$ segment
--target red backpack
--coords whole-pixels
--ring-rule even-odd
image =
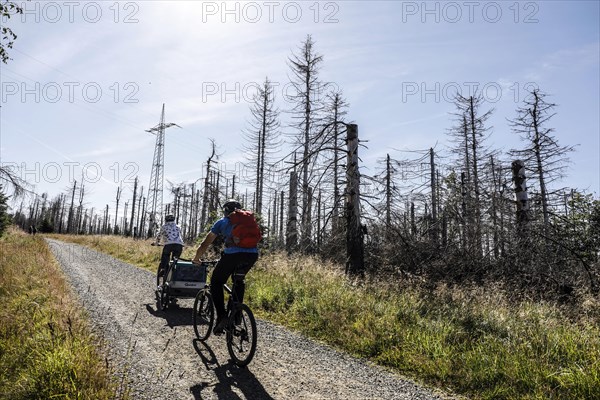
[[[255,248],[262,238],[259,226],[252,212],[244,210],[237,210],[229,214],[229,219],[233,226],[231,238],[227,241],[232,246],[244,248]]]

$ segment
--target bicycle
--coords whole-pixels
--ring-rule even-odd
[[[256,321],[250,308],[245,304],[233,300],[236,280],[234,279],[231,288],[227,285],[223,287],[229,295],[227,303],[226,314],[227,321],[224,331],[226,335],[226,341],[229,354],[236,365],[240,367],[244,367],[250,363],[255,353],[257,345],[257,330]],[[201,341],[206,341],[211,334],[215,318],[215,310],[210,289],[210,285],[206,284],[204,288],[199,291],[194,301],[193,316],[193,324],[196,337]],[[208,267],[215,264],[219,261],[204,261],[200,264]],[[234,276],[236,272],[234,269]]]

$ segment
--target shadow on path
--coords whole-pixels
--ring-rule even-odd
[[[192,309],[179,307],[178,303],[171,303],[167,309],[163,311],[159,311],[156,307],[156,304],[145,303],[145,305],[147,312],[153,316],[165,319],[168,326],[172,328],[178,326],[191,326],[193,322],[192,321]]]
[[[222,365],[219,364],[215,354],[207,344],[194,338],[193,344],[196,351],[207,369],[214,372],[218,382],[214,386],[211,391],[220,400],[240,399],[265,400],[273,400],[273,398],[265,389],[248,367],[240,368],[230,361]],[[202,392],[206,390],[210,390],[207,382],[191,387],[190,390],[196,400],[203,399]],[[243,397],[233,391],[234,387],[243,394]]]

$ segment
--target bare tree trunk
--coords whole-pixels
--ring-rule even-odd
[[[296,251],[298,242],[297,219],[297,213],[298,209],[297,200],[297,192],[298,182],[297,171],[290,172],[290,188],[289,193],[288,216],[286,234],[286,248],[289,253]]]
[[[143,197],[142,199],[141,216],[139,232],[140,237],[143,237],[143,232],[145,232],[145,226],[146,206],[146,197]]]
[[[123,236],[127,236],[128,226],[127,222],[128,206],[129,202],[125,202],[125,204],[123,216],[122,218],[123,222],[123,229],[122,234]]]
[[[498,232],[497,209],[497,192],[499,186],[496,179],[496,171],[495,164],[493,156],[490,156],[493,186],[492,191],[492,198],[491,211],[493,231],[493,247],[494,258],[497,259],[499,258],[499,241]]]
[[[306,220],[308,224],[303,231],[302,251],[308,252],[312,252],[314,250],[313,247],[312,219],[313,205],[314,196],[313,195],[313,188],[308,185],[307,196],[307,208],[303,214],[303,218],[306,213]]]
[[[64,216],[66,204],[66,195],[61,194],[61,208],[59,220],[59,233],[63,233]]]
[[[264,147],[263,140],[264,118],[263,114],[263,127],[258,135],[257,161],[256,170],[256,179],[255,192],[254,197],[255,203],[254,212],[260,215],[262,211],[262,198],[260,198],[262,195],[261,191],[262,171],[262,148]]]
[[[431,211],[432,219],[431,223],[432,225],[430,231],[432,242],[436,247],[438,244],[437,219],[437,210],[436,187],[434,155],[433,148],[430,148],[430,170],[431,202]]]
[[[136,208],[136,201],[138,181],[137,175],[134,181],[134,187],[132,201],[132,208],[130,221],[129,228],[128,236],[130,235],[135,237],[133,229],[134,225],[135,212]]]
[[[541,138],[538,123],[537,101],[533,104],[534,109],[531,112],[532,119],[535,137],[534,140],[534,151],[537,164],[537,168],[539,175],[538,177],[539,181],[541,195],[542,209],[544,225],[544,230],[546,230],[549,224],[548,197],[544,173],[544,168],[542,160],[541,147],[540,142]],[[537,100],[537,94],[535,99]]]
[[[517,207],[516,214],[516,218],[518,229],[521,235],[525,233],[529,219],[528,213],[529,207],[524,163],[520,160],[515,160],[512,164],[513,181],[515,186],[516,203]]]
[[[469,212],[467,206],[468,199],[467,196],[467,189],[466,185],[467,174],[465,172],[461,172],[461,202],[462,216],[461,220],[462,230],[462,245],[464,252],[468,249],[470,242],[471,237],[470,235],[469,220],[470,222]]]
[[[310,89],[311,71],[307,69],[306,74],[306,93],[305,112],[304,116],[305,120],[304,127],[304,143],[302,165],[302,205],[301,228],[302,248],[307,249],[310,245],[310,237],[308,233],[311,224],[310,215],[308,211],[309,205],[309,188],[310,144],[311,114],[311,101],[310,97],[311,93]]]
[[[216,182],[215,187],[213,191],[213,200],[211,204],[212,204],[211,211],[216,212],[219,207],[220,201],[220,180],[221,174],[219,170],[217,170],[216,172],[215,170],[216,178]]]
[[[200,221],[200,230],[203,232],[207,223],[209,201],[211,172],[211,163],[216,152],[215,143],[214,141],[211,141],[212,148],[212,152],[207,161],[206,170],[206,174],[204,184],[202,211]]]
[[[411,230],[411,235],[413,238],[414,239],[415,238],[417,233],[417,229],[415,221],[415,209],[414,202],[411,201],[410,204],[410,213],[411,227],[410,232]]]
[[[257,212],[259,215],[262,213],[263,197],[264,185],[265,159],[266,139],[267,135],[268,103],[269,100],[268,93],[264,96],[263,103],[263,122],[259,152],[260,154],[260,178],[258,187],[257,206]]]
[[[321,248],[322,235],[321,224],[321,205],[322,197],[321,190],[319,190],[317,200],[317,219],[316,240],[316,251],[319,252]]]
[[[278,234],[277,236],[278,217],[278,213],[281,213],[281,205],[280,203],[278,207],[278,195],[277,191],[274,192],[273,201],[273,216],[270,227],[270,231],[272,234],[272,244],[274,245],[276,241]]]
[[[118,234],[118,215],[119,205],[121,193],[121,189],[120,185],[117,189],[116,199],[116,203],[115,218],[114,225],[113,230],[114,228],[114,234]]]
[[[72,233],[73,228],[74,208],[74,200],[76,188],[76,181],[74,181],[74,182],[71,199],[71,203],[68,215],[67,226],[67,231],[68,233]]]
[[[280,206],[279,227],[279,238],[280,246],[283,247],[284,237],[284,191],[280,191]]]
[[[107,203],[105,210],[104,219],[104,223],[102,233],[104,234],[108,234],[108,218],[109,206]]]
[[[339,166],[340,158],[339,139],[339,125],[335,122],[333,126],[334,132],[334,169],[333,173],[334,195],[334,201],[332,213],[332,230],[334,233],[338,231],[339,214],[340,192],[339,172],[340,164]],[[339,101],[335,101],[336,107],[334,109],[334,122],[338,121],[339,106],[338,108]],[[336,100],[340,97],[336,95]]]
[[[82,218],[83,208],[84,192],[85,192],[84,188],[83,179],[80,187],[79,200],[79,204],[77,212],[76,225],[75,230],[75,234],[79,234],[82,228],[81,225],[83,221]]]
[[[136,226],[138,227],[137,232],[137,237],[141,237],[143,230],[144,232],[144,228],[142,225],[142,208],[141,206],[143,197],[144,187],[142,186],[141,185],[140,194],[138,197],[138,202],[137,209],[138,209],[136,221]]]
[[[391,155],[387,154],[386,159],[386,206],[385,214],[386,228],[386,232],[390,232],[391,228],[391,199],[392,195],[391,184],[391,165],[390,156]]]
[[[352,275],[363,275],[365,270],[364,259],[363,230],[360,218],[360,176],[358,160],[358,126],[353,124],[347,124],[347,144],[348,156],[347,160],[346,219],[346,241],[347,259],[346,272]]]
[[[469,98],[470,104],[469,110],[470,114],[471,139],[473,170],[473,186],[475,194],[475,200],[473,205],[475,221],[475,230],[474,234],[476,247],[475,253],[478,257],[482,257],[482,242],[481,219],[480,190],[479,185],[478,152],[478,145],[476,127],[474,104],[473,105],[474,100],[472,96]]]

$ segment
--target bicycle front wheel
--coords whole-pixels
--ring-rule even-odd
[[[193,325],[196,336],[201,342],[207,340],[210,335],[214,320],[214,309],[211,295],[208,291],[200,290],[197,295],[194,302],[193,313]]]
[[[246,304],[242,304],[233,314],[230,319],[230,325],[227,330],[227,334],[226,338],[228,351],[235,364],[241,367],[248,365],[252,359],[255,353],[257,345],[257,331],[256,322],[252,312]]]

